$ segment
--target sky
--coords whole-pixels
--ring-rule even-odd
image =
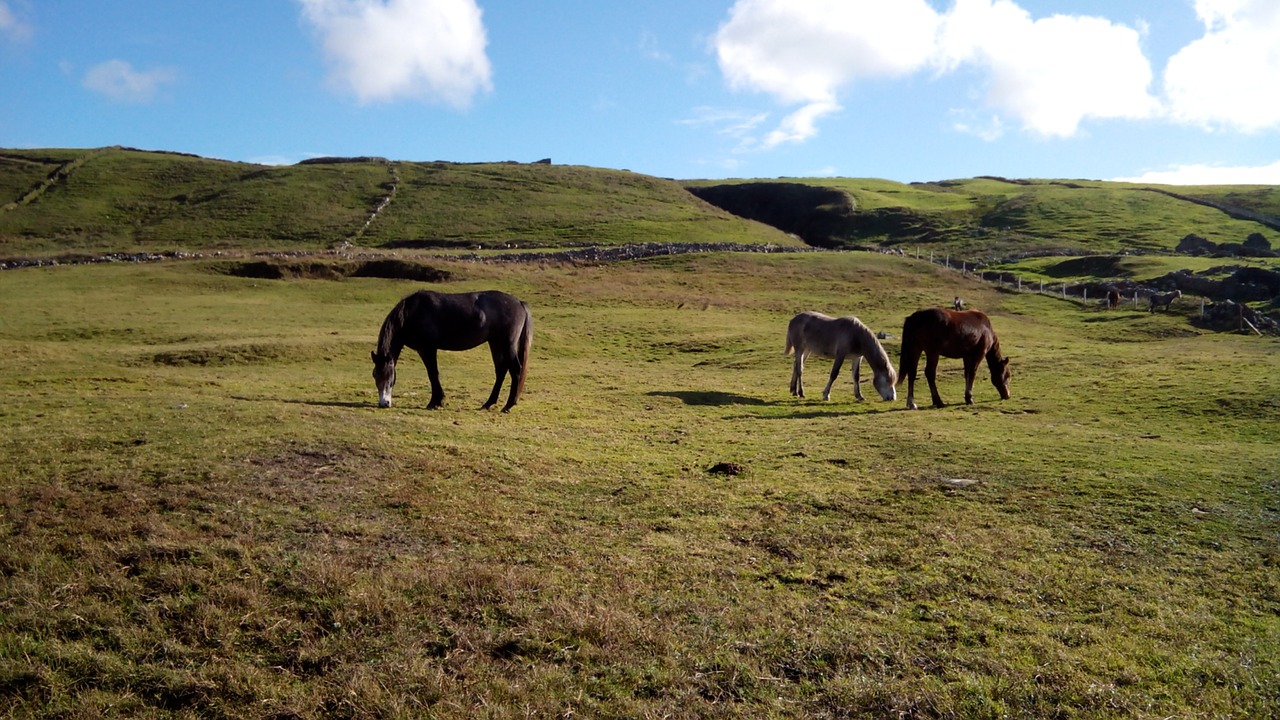
[[[288,164],[319,156],[378,156],[407,161],[537,161],[629,170],[667,178],[873,177],[914,183],[991,175],[1015,178],[1116,179],[1175,184],[1280,183],[1280,0],[432,0],[0,0],[0,148],[86,148],[117,145],[266,164]]]

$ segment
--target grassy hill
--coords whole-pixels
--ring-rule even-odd
[[[978,260],[1029,254],[1078,254],[1088,252],[1171,251],[1185,235],[1193,233],[1219,243],[1239,243],[1254,232],[1280,240],[1280,187],[1245,187],[1150,188],[1110,182],[1012,181],[989,177],[911,185],[876,179],[819,178],[770,181],[688,182],[690,190],[748,217],[755,217],[800,234],[812,244],[828,246],[927,245],[955,256]],[[843,204],[821,195],[807,203],[800,197],[781,208],[763,207],[758,200],[761,186],[774,195],[786,193],[788,185],[837,190],[848,198]]]
[[[369,247],[511,245],[526,247],[607,246],[641,242],[799,244],[779,231],[737,217],[697,200],[674,182],[621,171],[546,165],[393,162],[376,158],[313,161],[285,167],[272,167],[121,148],[89,150],[0,150],[0,254],[9,256],[72,251],[99,252],[216,249],[321,249],[348,242]]]

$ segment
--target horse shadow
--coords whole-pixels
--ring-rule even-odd
[[[257,397],[235,396],[230,396],[234,400],[250,402],[282,402],[288,404],[300,404],[319,407],[338,407],[353,408],[376,407],[376,401],[329,401],[298,399]]]
[[[652,397],[669,397],[681,400],[684,404],[692,406],[714,406],[718,407],[740,405],[747,405],[760,406],[776,404],[759,398],[734,393],[718,391],[653,391],[646,394]]]

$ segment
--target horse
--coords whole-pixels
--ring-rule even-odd
[[[936,387],[936,372],[939,356],[962,359],[964,364],[966,404],[972,404],[972,388],[978,365],[985,356],[993,385],[1003,399],[1009,399],[1008,383],[1010,378],[1009,359],[1002,356],[998,339],[987,316],[978,310],[958,311],[941,308],[919,310],[905,319],[902,334],[900,363],[898,383],[905,377],[908,381],[907,408],[911,410],[919,409],[914,401],[914,387],[919,358],[922,351],[926,356],[925,376],[929,385],[934,407],[944,407]]]
[[[379,395],[378,407],[391,407],[391,394],[396,378],[396,364],[404,346],[417,351],[426,366],[432,393],[427,409],[440,408],[444,398],[437,363],[437,350],[460,351],[471,349],[487,342],[491,351],[496,377],[490,396],[481,409],[488,409],[496,403],[506,376],[511,376],[510,393],[502,412],[508,412],[517,402],[524,386],[532,340],[532,317],[527,304],[508,294],[496,290],[451,294],[422,290],[409,295],[399,301],[385,318],[378,336],[377,347],[371,354],[374,365],[373,376]]]
[[[1172,301],[1182,296],[1181,289],[1176,289],[1170,293],[1160,294],[1153,294],[1150,298],[1150,303],[1149,312],[1154,312],[1157,307],[1161,307],[1167,312]]]
[[[1120,292],[1115,289],[1110,289],[1107,295],[1107,307],[1112,310],[1116,309],[1120,306],[1122,299]]]
[[[953,309],[958,311],[964,309],[964,301],[958,296],[956,296],[953,301]]]
[[[804,361],[812,353],[834,359],[829,380],[823,392],[823,400],[829,400],[831,389],[838,376],[844,359],[851,354],[854,358],[853,377],[856,401],[864,400],[860,387],[860,367],[862,359],[866,358],[873,371],[873,384],[883,400],[895,400],[897,377],[889,357],[871,330],[854,316],[834,318],[818,312],[806,311],[796,315],[789,323],[786,339],[785,355],[794,353],[793,371],[790,383],[790,391],[793,396],[805,398],[802,382]]]

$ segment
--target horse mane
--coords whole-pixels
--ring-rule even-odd
[[[888,354],[876,337],[874,332],[856,317],[845,318],[852,322],[857,346],[863,349],[863,355],[874,370],[888,374],[891,385],[896,385],[898,379],[896,370]]]
[[[998,337],[992,328],[990,332],[991,344],[986,353],[986,360],[990,366],[994,367],[993,362],[997,363],[1003,359],[1003,357]]]
[[[380,330],[377,342],[376,351],[379,355],[389,358],[397,362],[403,348],[403,341],[399,340],[400,332],[404,326],[410,301],[417,295],[412,294],[400,300],[392,309],[385,318]]]

